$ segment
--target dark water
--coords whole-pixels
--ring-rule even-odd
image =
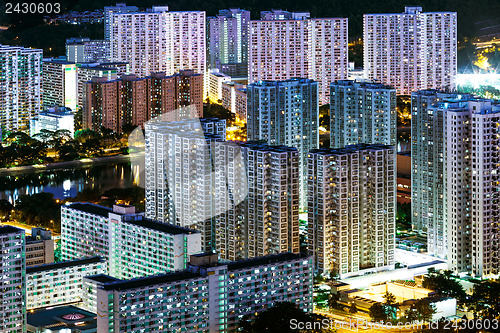
[[[89,166],[85,168],[47,171],[41,172],[35,172],[18,175],[0,177],[0,199],[6,199],[13,203],[22,195],[27,195],[44,192],[48,192],[53,193],[56,199],[62,199],[70,197],[74,197],[85,188],[96,189],[103,191],[113,188],[126,188],[138,184],[138,179],[134,179],[134,175],[131,164],[127,162],[125,163],[119,163]]]

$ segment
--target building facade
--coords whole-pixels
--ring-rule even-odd
[[[103,283],[97,291],[98,332],[139,332],[146,328],[157,331],[167,331],[182,327],[185,332],[234,332],[242,316],[248,315],[250,317],[280,301],[290,301],[306,312],[312,311],[312,261],[308,256],[293,254],[284,254],[225,264],[219,264],[215,255],[208,254],[200,257],[193,256],[188,270],[172,274],[152,276],[133,280],[125,280]],[[248,286],[248,281],[252,281],[252,285]]]
[[[215,248],[221,259],[232,260],[237,260],[257,257],[285,252],[299,253],[299,155],[297,149],[283,146],[269,146],[261,143],[253,142],[248,143],[229,141],[216,143],[215,154],[215,171],[216,175],[215,198],[216,209],[215,228]]]
[[[128,6],[124,3],[116,3],[116,5],[114,6],[105,6],[104,9],[104,38],[108,41],[111,37],[111,30],[112,26],[111,19],[111,15],[119,13],[123,13],[136,12],[138,11],[138,7],[134,6]]]
[[[202,247],[204,251],[212,250],[214,240],[213,219],[215,215],[214,210],[214,190],[215,174],[213,170],[212,144],[217,141],[225,141],[226,131],[226,121],[213,118],[197,119],[177,122],[163,121],[152,121],[145,124],[145,131],[146,207],[146,217],[184,227],[193,228],[200,231],[202,236]]]
[[[422,12],[422,7],[405,7],[405,13],[383,14],[364,14],[364,21],[363,44],[364,74],[365,78],[371,81],[378,81],[396,88],[398,94],[409,94],[417,90],[430,89],[454,89],[456,84],[457,64],[457,12]]]
[[[337,81],[331,83],[330,90],[330,146],[333,148],[342,148],[348,145],[353,145],[361,143],[370,144],[397,145],[396,124],[396,90],[388,86],[382,84],[351,81]]]
[[[169,12],[167,6],[156,6],[147,12],[116,12],[110,13],[108,23],[104,31],[109,31],[111,47],[111,60],[128,62],[132,73],[143,77],[156,72],[166,72],[168,76],[184,69],[193,69],[196,73],[205,74],[206,62],[206,20],[204,11],[195,11]]]
[[[230,9],[219,10],[218,16],[207,18],[208,58],[208,62],[209,68],[213,69],[217,68],[223,73],[238,77],[246,77],[248,72],[248,52],[249,32],[250,12],[246,10],[232,8]],[[232,66],[236,67],[239,71],[228,71]]]
[[[162,72],[144,78],[140,78],[135,75],[122,75],[120,79],[112,80],[105,78],[95,78],[85,84],[86,103],[83,112],[83,127],[99,131],[104,127],[121,134],[125,125],[142,126],[147,121],[162,115],[162,119],[175,121],[187,118],[198,118],[203,116],[203,75],[195,73],[191,70],[183,70],[175,75],[169,76]]]
[[[43,129],[54,132],[60,130],[68,130],[72,139],[74,135],[75,115],[76,114],[67,108],[51,107],[47,111],[39,113],[38,115],[30,119],[30,136],[34,136],[41,133]]]
[[[28,132],[29,128],[29,120],[35,115],[41,111],[42,107],[42,50],[4,45],[0,45],[0,72],[3,73],[0,79],[0,121],[0,125],[3,131],[19,131]]]
[[[310,150],[308,157],[308,252],[313,255],[315,271],[322,274],[338,275],[343,278],[368,272],[394,269],[396,198],[396,152],[394,147],[383,145],[356,145],[338,149],[328,149]]]
[[[0,280],[0,285],[2,292],[2,301],[0,305],[0,331],[7,333],[26,333],[26,277],[25,272],[26,268],[25,249],[25,235],[24,230],[9,226],[0,226],[0,273],[2,277]]]
[[[66,40],[66,57],[67,61],[74,63],[89,63],[96,62],[101,63],[110,61],[110,43],[109,39],[101,40],[91,40],[88,38],[71,38]]]
[[[231,77],[219,72],[218,68],[217,70],[211,70],[209,76],[209,88],[208,86],[209,99],[211,103],[222,104],[222,85],[227,82],[231,82]]]
[[[42,72],[43,104],[44,108],[59,106],[66,107],[72,110],[76,111],[77,103],[77,91],[76,78],[77,80],[76,64],[61,60],[53,59],[44,59],[42,65]]]
[[[246,122],[247,106],[246,85],[237,83],[233,81],[223,82],[221,86],[221,94],[222,106],[234,113],[235,113],[238,118]]]
[[[304,13],[298,13],[293,18],[274,11],[270,14],[263,15],[264,19],[250,22],[249,45],[249,58],[248,81],[252,83],[264,80],[280,81],[295,78],[307,78],[318,82],[319,100],[321,104],[329,104],[330,88],[330,83],[336,80],[347,80],[348,62],[347,18],[308,19]]]
[[[83,277],[88,276],[107,273],[106,263],[103,258],[96,257],[84,258],[71,261],[66,261],[26,268],[26,292],[27,298],[26,309],[29,310],[64,305],[81,302],[83,293]]]
[[[54,242],[51,231],[47,229],[37,228],[31,228],[31,236],[26,236],[26,267],[30,267],[38,265],[49,264],[54,262]]]
[[[308,79],[292,79],[284,81],[265,81],[251,84],[247,86],[247,140],[252,141],[261,140],[270,145],[281,145],[298,148],[299,160],[300,199],[299,208],[303,209],[307,206],[306,195],[307,153],[312,149],[319,148],[319,102],[318,97],[319,83]]]
[[[74,260],[82,257],[98,255],[106,259],[109,264],[109,274],[119,278],[131,278],[184,269],[188,260],[187,256],[201,251],[201,234],[192,230],[157,222],[146,218],[140,213],[135,213],[135,208],[131,206],[115,205],[112,210],[108,208],[91,204],[76,203],[71,205],[62,207],[61,231],[62,253],[63,260]]]

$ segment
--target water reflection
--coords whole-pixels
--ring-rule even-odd
[[[62,199],[70,197],[75,197],[77,193],[86,188],[97,189],[102,192],[114,188],[127,188],[139,183],[139,174],[134,177],[130,163],[120,163],[118,164],[110,164],[89,166],[88,168],[60,170],[49,171],[10,176],[6,176],[0,177],[0,199],[6,199],[12,203],[22,195],[29,195],[44,192],[48,192],[53,193],[56,199]]]

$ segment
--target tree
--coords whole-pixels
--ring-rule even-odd
[[[372,320],[377,322],[380,321],[386,322],[388,319],[388,315],[386,311],[386,307],[383,304],[379,303],[375,303],[370,307],[369,312],[370,316]]]
[[[496,319],[500,318],[500,281],[496,280],[490,280],[479,283],[474,286],[470,304],[473,312],[476,317],[483,318]]]
[[[442,273],[437,272],[434,270],[430,270],[427,276],[423,279],[422,286],[425,288],[435,291],[438,296],[449,297],[456,298],[459,304],[464,304],[466,300],[466,294],[464,289],[462,285],[458,281],[453,278],[451,270],[445,271]]]
[[[328,298],[328,306],[330,309],[343,310],[344,308],[344,306],[343,305],[339,303],[340,299],[340,294],[331,292]]]
[[[257,314],[253,320],[249,317],[244,317],[238,324],[239,331],[246,333],[263,333],[267,332],[278,333],[310,333],[314,332],[321,333],[333,332],[332,330],[322,328],[321,324],[325,317],[311,313],[307,313],[300,309],[294,304],[290,302],[280,302],[267,309]],[[292,327],[292,323],[296,321],[310,324],[317,323],[319,329],[311,329],[307,327],[297,330]]]
[[[421,320],[425,322],[429,322],[432,318],[435,313],[436,313],[436,309],[434,305],[423,299],[421,299],[416,301],[415,306],[416,312],[419,320]]]
[[[387,291],[386,292],[383,297],[385,300],[384,304],[390,306],[394,305],[396,302],[396,297],[391,293]]]
[[[417,309],[415,303],[413,303],[410,308],[405,311],[405,317],[406,321],[411,323],[417,321],[419,318],[419,314],[417,313]]]
[[[205,104],[204,103],[203,112],[203,116],[206,118],[213,117],[221,119],[226,119],[227,122],[230,123],[234,122],[236,118],[236,115],[229,110],[218,104],[214,104],[209,103]]]

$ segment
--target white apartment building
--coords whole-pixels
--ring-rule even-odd
[[[319,101],[318,97],[319,89],[319,83],[308,79],[290,79],[285,81],[266,81],[254,83],[247,86],[247,137],[249,141],[262,140],[271,145],[281,145],[297,148],[299,153],[300,209],[307,209],[306,195],[307,153],[312,149],[319,148]]]
[[[219,72],[216,68],[215,70],[210,70],[209,79],[209,99],[211,103],[222,104],[222,85],[231,81],[231,77]]]
[[[201,235],[193,230],[183,228],[158,222],[145,218],[142,213],[136,213],[133,206],[115,205],[113,209],[92,204],[75,203],[68,206],[63,206],[61,213],[61,235],[63,260],[74,260],[82,257],[93,256],[100,256],[106,259],[109,265],[109,274],[118,278],[131,278],[184,269],[188,260],[187,256],[201,251]]]
[[[118,77],[118,69],[110,66],[105,66],[98,64],[77,64],[77,91],[78,97],[77,104],[77,108],[83,108],[85,103],[86,95],[85,88],[85,84],[90,81],[95,77],[100,77],[104,78],[108,81],[116,80]]]
[[[37,116],[33,117],[30,121],[30,136],[34,136],[38,134],[43,130],[55,131],[62,130],[68,130],[71,134],[72,138],[74,134],[74,120],[75,114],[70,109],[55,107],[51,107],[47,111],[39,113]]]
[[[26,279],[25,272],[26,268],[25,251],[25,235],[24,230],[9,226],[0,226],[0,288],[2,291],[2,301],[0,304],[0,331],[7,333],[26,333]]]
[[[394,269],[396,198],[396,152],[393,146],[377,145],[356,145],[338,149],[319,149],[309,151],[308,166],[308,250],[313,257],[315,272],[327,275],[338,275],[342,278],[359,275],[363,273]]]
[[[21,131],[28,132],[29,120],[42,109],[42,50],[4,45],[0,45],[0,71],[3,75],[0,79],[0,125],[4,130],[11,131]]]
[[[497,277],[500,258],[498,252],[499,240],[497,223],[499,211],[498,198],[499,194],[498,173],[500,153],[499,134],[500,106],[487,99],[476,99],[467,94],[446,94],[433,91],[422,91],[412,94],[412,132],[421,134],[421,138],[413,142],[412,153],[412,219],[417,222],[417,229],[427,226],[428,252],[447,258],[449,268],[457,273],[470,273],[479,277]],[[428,125],[419,124],[426,121]]]
[[[265,15],[263,20],[250,22],[249,61],[248,78],[249,84],[263,80],[271,80],[276,81],[297,78],[307,78],[318,82],[319,98],[320,105],[329,103],[330,89],[330,83],[336,80],[347,80],[348,68],[348,51],[347,18],[331,18],[309,19],[301,14],[294,18],[281,18],[283,14],[275,15]]]
[[[269,146],[261,143],[229,141],[215,143],[215,168],[216,172],[215,201],[216,207],[215,230],[215,248],[221,259],[236,260],[286,252],[299,253],[299,155],[296,148],[281,146]]]
[[[217,16],[207,18],[208,58],[208,66],[212,69],[216,68],[227,74],[225,71],[226,65],[233,65],[239,67],[239,73],[235,73],[237,77],[246,77],[248,69],[248,34],[250,18],[250,12],[246,10],[233,8],[229,9],[220,10]]]
[[[158,6],[147,12],[115,12],[110,14],[106,30],[110,32],[111,54],[112,61],[129,62],[131,73],[141,76],[146,76],[156,72],[164,72],[168,75],[172,75],[182,69],[191,69],[200,74],[205,74],[206,54],[205,11],[197,11],[169,12],[167,6]]]
[[[206,118],[204,119],[186,120],[177,122],[161,121],[151,121],[145,124],[146,216],[149,218],[164,222],[195,229],[201,232],[203,252],[213,249],[214,187],[215,177],[212,168],[212,146],[215,141],[225,141],[226,131],[225,120]]]
[[[53,59],[44,59],[42,64],[43,72],[42,70],[43,104],[44,108],[59,106],[66,107],[76,112],[77,104],[77,68],[75,63],[71,63],[63,60]]]
[[[83,292],[83,277],[88,276],[107,273],[106,263],[104,259],[99,257],[93,257],[30,267],[26,268],[26,309],[30,310],[82,302]]]
[[[191,257],[189,268],[182,272],[153,276],[130,280],[100,282],[97,291],[97,318],[98,332],[141,332],[145,329],[161,332],[171,331],[182,327],[185,332],[216,332],[225,333],[235,331],[240,320],[243,316],[251,317],[278,302],[287,301],[294,303],[301,309],[308,312],[312,311],[312,283],[313,275],[311,258],[304,255],[294,254],[283,254],[224,264],[217,262],[217,254],[209,253]]]
[[[388,86],[377,83],[369,83],[344,80],[333,82],[330,87],[330,146],[334,148],[342,148],[348,145],[353,145],[361,143],[371,144],[397,145],[396,124],[396,90]]]
[[[114,14],[121,13],[136,12],[138,11],[138,7],[134,6],[128,6],[124,3],[116,3],[116,5],[114,6],[105,6],[104,9],[104,38],[109,41],[111,34],[111,15]]]
[[[422,12],[422,7],[405,7],[405,13],[375,14],[364,14],[364,29],[363,38],[364,52],[364,78],[371,81],[378,81],[396,88],[398,94],[409,94],[415,91],[425,89],[454,89],[456,84],[457,64],[457,12]]]
[[[84,63],[97,62],[101,63],[110,61],[110,43],[109,39],[101,40],[91,40],[88,38],[71,38],[66,40],[66,57],[67,61],[74,63]]]
[[[221,86],[221,94],[222,106],[234,113],[235,113],[238,118],[246,122],[247,104],[246,85],[237,83],[233,81],[223,82]]]

